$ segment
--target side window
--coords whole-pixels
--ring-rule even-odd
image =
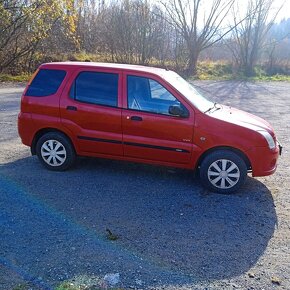
[[[87,103],[103,105],[112,106],[117,106],[118,100],[118,74],[109,73],[91,72],[81,72],[75,80],[70,92],[70,97],[78,101]]]
[[[149,78],[149,82],[151,90],[151,98],[154,99],[164,100],[173,101],[173,103],[176,99],[172,94],[167,91],[164,87],[154,80],[150,79]]]
[[[170,92],[159,83],[155,80],[143,77],[132,76],[128,76],[127,79],[128,108],[131,109],[150,112],[155,113],[169,115],[169,106],[176,105],[183,106]]]
[[[26,96],[41,97],[52,95],[56,93],[61,84],[65,77],[66,73],[67,72],[62,70],[46,69],[40,69],[32,81],[26,93]]]

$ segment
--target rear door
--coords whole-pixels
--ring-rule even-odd
[[[129,73],[124,75],[124,109],[122,115],[124,151],[124,156],[140,158],[148,160],[163,161],[184,164],[190,162],[192,150],[192,145],[194,117],[193,113],[186,104],[182,103],[170,88],[160,80],[153,77],[145,77],[141,75],[133,75]],[[170,105],[179,105],[185,109],[188,113],[188,117],[185,118],[168,114]]]
[[[62,96],[60,103],[61,121],[74,135],[80,151],[84,153],[95,153],[109,155],[123,155],[122,140],[121,115],[121,91],[120,87],[121,83],[121,73],[117,71],[111,72],[110,70],[97,68],[82,68],[75,71]]]

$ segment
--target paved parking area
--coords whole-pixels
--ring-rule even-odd
[[[212,100],[248,111],[268,120],[273,126],[284,148],[277,172],[273,176],[255,179],[249,178],[243,190],[237,194],[229,196],[213,194],[204,190],[189,171],[107,160],[81,158],[72,170],[65,172],[50,172],[43,168],[35,157],[30,156],[29,148],[22,145],[17,133],[17,118],[22,85],[8,84],[0,85],[0,289],[13,289],[20,284],[25,289],[53,289],[63,281],[75,278],[83,281],[100,280],[108,273],[120,273],[120,282],[116,285],[121,288],[206,289],[290,289],[290,191],[289,172],[290,157],[288,147],[290,136],[290,83],[256,83],[233,81],[211,82],[194,82]],[[108,240],[106,229],[110,229],[118,238],[115,242]]]

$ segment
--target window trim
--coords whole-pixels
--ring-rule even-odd
[[[152,114],[160,116],[175,118],[177,118],[181,120],[188,119],[189,117],[190,116],[186,117],[183,117],[175,115],[168,114],[164,114],[160,113],[147,111],[134,109],[126,108],[124,108],[124,110],[133,111],[131,112],[136,112],[145,113]],[[187,111],[189,110],[184,106]],[[189,114],[191,113],[189,112],[188,112]]]

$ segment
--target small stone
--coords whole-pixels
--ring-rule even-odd
[[[138,279],[136,279],[135,282],[137,285],[142,286],[143,283],[142,280]]]
[[[276,285],[281,285],[281,282],[279,278],[275,276],[271,277],[271,282]]]
[[[119,283],[120,279],[120,275],[119,273],[116,273],[112,274],[106,274],[103,279],[103,280],[111,286],[114,286]]]
[[[249,272],[248,275],[250,278],[254,278],[255,276],[255,274],[251,272]]]

